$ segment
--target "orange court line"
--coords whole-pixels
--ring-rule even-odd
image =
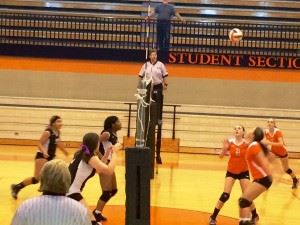
[[[106,61],[100,60],[59,59],[41,58],[19,57],[0,56],[0,69],[26,70],[29,71],[45,71],[66,72],[70,72],[88,74],[99,74],[97,75],[106,74],[132,76],[137,76],[140,69],[143,63],[135,62]],[[197,65],[167,64],[167,67],[170,77],[193,78],[210,79],[235,80],[271,81],[274,82],[300,82],[300,74],[299,70],[277,69],[250,68],[240,67],[205,66]]]
[[[150,224],[153,225],[187,225],[185,224],[192,225],[204,225],[208,224],[209,214],[204,212],[182,209],[171,208],[159,207],[152,206],[150,214]],[[107,205],[105,208],[105,215],[109,219],[103,223],[103,225],[120,225],[125,224],[125,206],[115,205]],[[238,223],[238,220],[236,219],[220,215],[218,217],[218,224],[227,225],[233,225]],[[92,210],[95,208],[90,205],[90,209]]]
[[[141,65],[140,63],[130,63],[96,60],[87,60],[61,59],[39,58],[15,57],[0,57],[0,68],[3,69],[26,70],[39,71],[45,71],[68,72],[85,73],[92,74],[90,73],[101,74],[114,74],[133,75],[137,75]]]

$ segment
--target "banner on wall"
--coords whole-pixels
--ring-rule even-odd
[[[270,56],[238,55],[230,54],[232,55],[222,54],[215,54],[211,53],[207,54],[201,53],[191,53],[173,52],[169,52],[168,57],[168,63],[173,64],[184,64],[207,65],[231,66],[244,67],[269,68],[294,69],[300,69],[300,57],[284,57]]]

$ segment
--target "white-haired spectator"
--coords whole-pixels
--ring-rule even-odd
[[[46,163],[41,170],[41,174],[40,187],[39,191],[43,193],[41,196],[24,201],[17,210],[12,220],[11,225],[91,225],[91,222],[89,218],[87,208],[78,202],[65,196],[69,189],[71,182],[71,177],[66,163],[61,160],[53,160]]]

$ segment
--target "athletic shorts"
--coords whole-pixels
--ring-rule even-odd
[[[49,161],[55,158],[55,156],[50,156],[47,158],[45,158],[42,152],[37,152],[35,158],[36,159],[45,159]]]
[[[280,158],[285,158],[289,155],[288,154],[287,152],[280,152],[280,153],[276,151],[271,151],[274,155]]]
[[[231,178],[240,180],[242,179],[246,179],[250,180],[250,176],[249,171],[247,171],[237,174],[232,173],[228,171],[227,170],[226,177],[233,177]]]
[[[266,177],[252,181],[258,183],[262,185],[267,189],[269,189],[272,184],[272,180],[273,180],[272,176],[266,176]]]
[[[288,155],[287,151],[285,147],[276,147],[278,148],[272,147],[271,150],[271,152],[275,155],[280,158],[284,158],[288,156]]]
[[[68,197],[75,200],[79,202],[79,201],[83,199],[83,195],[82,197],[81,193],[74,193],[66,196]]]

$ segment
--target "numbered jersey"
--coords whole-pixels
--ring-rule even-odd
[[[280,138],[283,138],[283,135],[281,131],[277,128],[276,127],[272,133],[269,129],[266,129],[265,131],[265,135],[266,139],[272,142],[278,143]],[[287,150],[284,143],[283,142],[283,146],[271,146],[271,152],[278,156],[286,156],[287,154]]]
[[[248,146],[249,145],[245,142],[240,143],[242,144],[237,145],[235,139],[236,138],[233,138],[228,140],[229,142],[229,149],[228,149],[230,156],[230,160],[229,158],[227,170],[232,173],[235,174],[239,174],[243,172],[248,171],[248,168],[245,156]]]

